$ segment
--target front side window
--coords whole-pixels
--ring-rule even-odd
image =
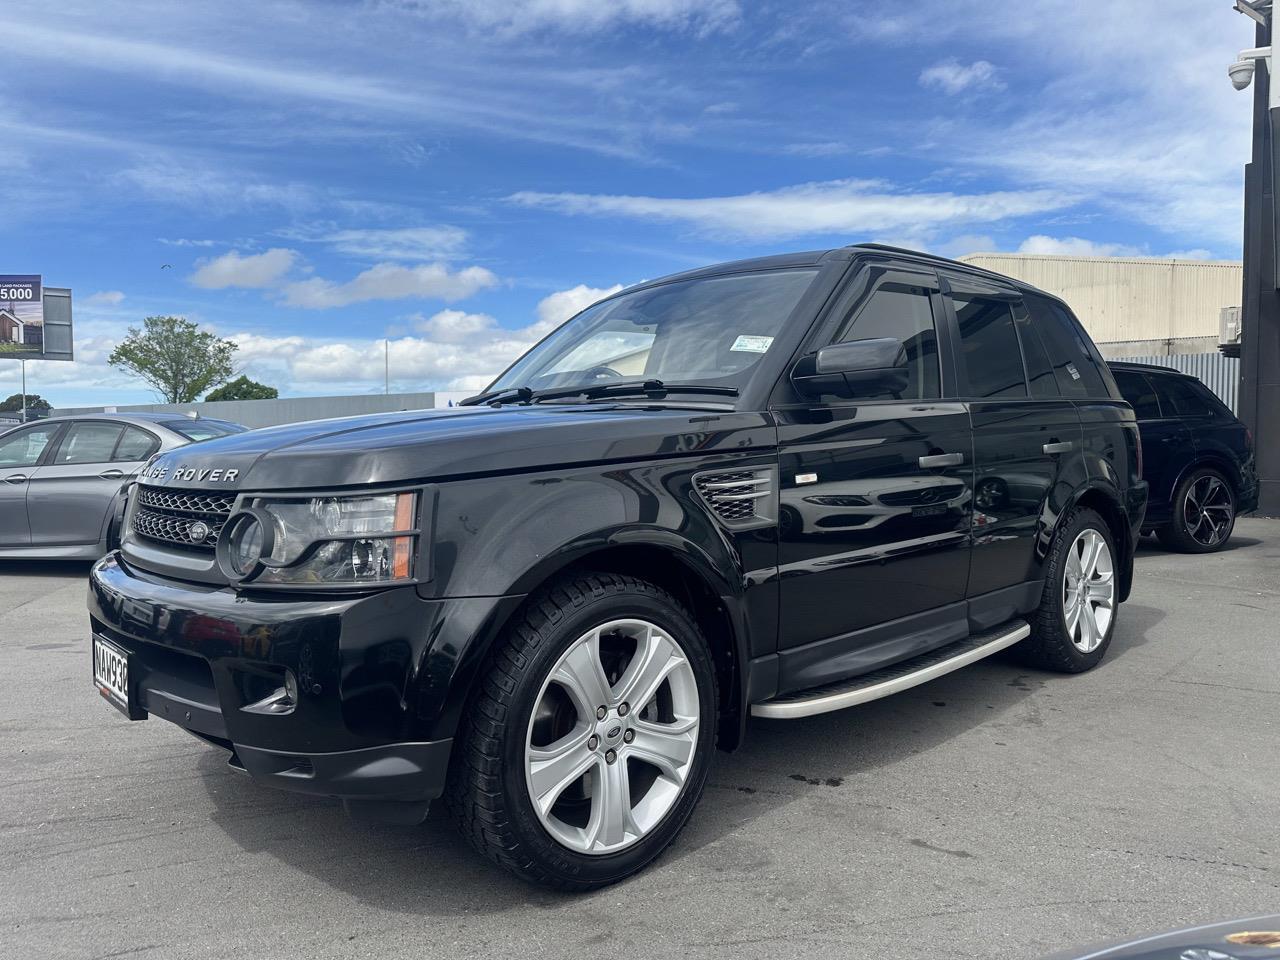
[[[606,385],[612,380],[661,380],[666,382],[740,387],[763,356],[817,274],[816,269],[793,269],[686,280],[623,294],[593,306],[571,319],[521,358],[490,387],[491,391],[525,386],[537,390]]]
[[[73,424],[61,442],[52,463],[61,465],[110,462],[115,447],[123,432],[123,425],[109,422],[87,422]]]
[[[0,438],[0,468],[26,467],[35,466],[39,461],[50,441],[62,424],[51,424],[22,429]]]
[[[1113,375],[1124,399],[1133,407],[1137,419],[1142,420],[1160,419],[1162,415],[1156,392],[1146,376],[1137,372],[1121,370],[1114,370]]]
[[[1010,302],[1000,299],[954,295],[953,300],[960,334],[962,358],[967,374],[969,395],[978,398],[1024,398],[1028,395],[1021,353]]]
[[[876,287],[836,338],[836,342],[885,338],[901,340],[907,354],[910,376],[906,389],[895,397],[899,399],[934,399],[940,396],[938,348],[930,291],[926,288],[905,283],[887,282]]]

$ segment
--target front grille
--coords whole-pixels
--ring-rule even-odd
[[[771,511],[774,490],[773,471],[767,468],[758,470],[732,471],[701,474],[694,478],[695,486],[700,496],[720,520],[729,526],[738,527],[772,521]]]
[[[235,496],[217,492],[182,491],[140,486],[137,494],[138,500],[132,522],[133,532],[144,538],[187,547],[194,550],[211,551],[216,547],[219,535],[233,508]],[[191,537],[191,527],[202,522],[208,529],[207,535],[198,542]]]

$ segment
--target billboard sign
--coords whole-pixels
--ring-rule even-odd
[[[44,287],[41,275],[0,275],[0,359],[30,359],[73,360],[70,289]]]

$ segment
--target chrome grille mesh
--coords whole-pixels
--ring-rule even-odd
[[[737,526],[771,520],[769,508],[772,502],[773,486],[772,470],[767,469],[759,470],[731,471],[702,474],[694,478],[695,487],[703,500],[726,525]]]
[[[171,490],[140,485],[137,492],[138,502],[132,519],[132,530],[141,537],[187,547],[194,550],[211,551],[215,548],[221,531],[233,508],[236,496],[217,492]],[[206,537],[197,543],[190,535],[191,527],[198,522],[203,523],[209,531]]]

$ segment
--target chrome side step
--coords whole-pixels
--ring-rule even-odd
[[[1025,639],[1030,633],[1030,625],[1021,619],[1007,623],[990,632],[975,635],[908,661],[835,683],[787,695],[751,705],[751,713],[755,716],[777,719],[795,719],[841,709],[883,698],[929,681],[966,666]]]

